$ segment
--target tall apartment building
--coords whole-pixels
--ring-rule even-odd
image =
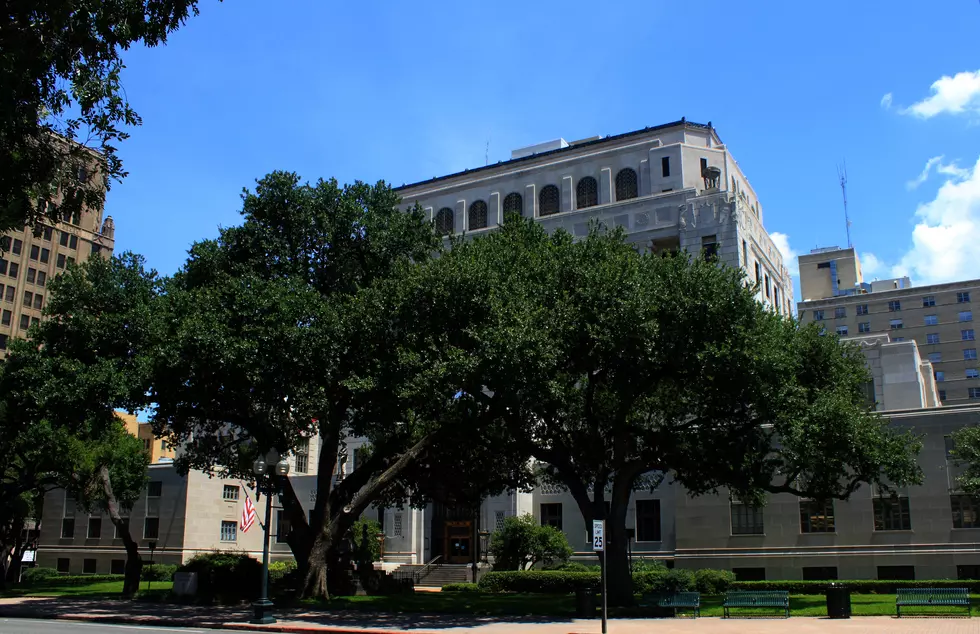
[[[516,213],[541,223],[549,232],[562,227],[574,236],[587,236],[591,222],[597,220],[607,227],[622,227],[636,247],[649,250],[684,250],[696,254],[704,251],[730,266],[743,268],[751,280],[759,283],[759,300],[782,314],[790,315],[793,307],[793,286],[781,255],[763,225],[763,204],[711,124],[699,124],[683,120],[614,136],[594,137],[569,143],[562,139],[514,150],[510,160],[397,188],[406,210],[418,203],[440,232],[477,236],[501,224],[506,214]]]
[[[915,340],[921,355],[932,364],[940,400],[945,404],[961,404],[980,399],[980,367],[977,362],[976,328],[971,301],[980,298],[980,279],[916,287],[906,278],[867,282],[862,279],[859,258],[853,249],[830,248],[816,250],[799,258],[802,300],[798,305],[798,317],[803,323],[820,322],[829,331],[845,337],[879,333],[890,333],[892,341]]]
[[[6,355],[7,343],[11,337],[24,336],[30,326],[40,321],[46,298],[48,283],[71,263],[84,260],[94,254],[112,255],[114,247],[114,224],[111,216],[102,219],[102,212],[85,209],[80,212],[62,214],[58,222],[47,221],[42,225],[8,233],[0,237],[0,358]],[[55,201],[43,204],[56,205]]]

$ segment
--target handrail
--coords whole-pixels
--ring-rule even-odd
[[[416,584],[420,583],[423,578],[428,574],[429,574],[434,567],[437,561],[441,559],[442,555],[438,555],[428,562],[419,570],[414,573],[414,580]]]

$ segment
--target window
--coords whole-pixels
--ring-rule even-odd
[[[761,268],[760,264],[757,260],[754,265],[755,269],[755,279],[756,283],[759,283],[761,279]],[[819,319],[822,319],[822,311],[819,311],[820,316]],[[816,315],[818,311],[815,311],[815,319],[818,319]]]
[[[958,313],[959,321],[964,322],[972,321],[972,311],[962,311]]]
[[[523,215],[523,202],[521,194],[515,192],[507,195],[504,200],[503,205],[503,212],[505,217],[509,214],[516,214],[519,216]]]
[[[971,379],[980,378],[980,370],[973,368],[967,368],[965,371],[965,375],[967,379]]]
[[[904,337],[892,337],[891,340],[893,342],[903,342],[907,339]]]
[[[27,272],[26,279],[27,283],[35,283],[37,270],[35,268],[29,267]]]
[[[598,188],[597,181],[591,177],[584,177],[579,180],[576,187],[576,208],[579,209],[587,208],[598,204]]]
[[[6,288],[5,301],[9,302],[13,302],[14,300],[16,289],[14,286],[7,286]]]
[[[494,520],[495,531],[499,531],[503,530],[504,526],[505,518],[505,512],[500,510],[495,511]]]
[[[87,537],[89,539],[97,539],[101,538],[102,518],[100,517],[90,517],[88,522]]]
[[[58,254],[56,261],[56,266],[59,268],[65,268],[66,264],[66,256],[63,254]]]
[[[935,380],[938,382],[943,382],[945,379],[944,371],[938,371],[938,370],[934,372]]]
[[[934,364],[942,361],[942,356],[941,352],[931,352],[928,356],[929,361]]]
[[[238,525],[236,521],[222,521],[220,529],[220,541],[227,542],[234,542],[237,538],[237,531]],[[277,539],[278,541],[278,534]]]
[[[68,256],[67,259],[67,265],[73,265],[75,262],[75,258],[71,256]]]
[[[32,245],[30,252],[30,259],[35,261],[39,259],[40,251],[40,247],[37,245]]]
[[[0,259],[0,274],[5,274],[7,273],[8,263],[5,259]]]
[[[64,574],[68,574],[70,571],[70,558],[57,558],[57,572]]]
[[[32,317],[31,320],[31,325],[34,326],[38,325],[40,320],[36,317]]]
[[[888,310],[891,312],[896,312],[901,310],[901,304],[900,300],[894,300],[888,302]]]
[[[7,347],[8,335],[4,334],[0,334],[0,350],[4,350],[8,348]]]
[[[930,295],[931,296],[924,296],[922,299],[922,303],[923,307],[930,307],[935,306],[935,297]]]
[[[477,200],[472,203],[469,208],[468,219],[468,228],[471,230],[476,230],[488,227],[488,210],[486,202],[482,200]]]
[[[8,310],[2,310],[2,317],[0,317],[0,325],[6,326],[10,326],[11,321],[12,317],[12,312]]]
[[[403,537],[403,515],[400,513],[395,513],[393,516],[393,537]]]
[[[966,329],[961,331],[961,339],[965,341],[971,341],[975,340],[975,335],[973,329]]]
[[[130,517],[122,517],[121,520],[128,531],[130,524]],[[120,528],[114,525],[114,539],[121,539],[120,532]]]
[[[814,310],[813,313],[813,317],[814,321],[822,321],[824,318],[824,311],[822,310]]]
[[[890,322],[890,329],[895,330],[903,328],[903,321],[900,319],[891,319]]]
[[[34,296],[33,308],[38,310],[42,309],[43,305],[43,295],[37,292]]]
[[[240,487],[236,485],[227,485],[227,484],[223,486],[222,499],[229,501],[238,501],[240,493]]]
[[[62,520],[61,537],[63,539],[74,539],[75,522],[74,518],[65,518]]]
[[[147,498],[158,498],[162,496],[162,481],[149,481],[147,487]]]
[[[867,333],[871,331],[870,322],[860,322],[858,325],[858,333]]]
[[[113,559],[110,563],[110,574],[115,575],[120,575],[125,574],[125,560],[119,559]]]
[[[69,236],[68,232],[65,231],[61,231],[60,234],[59,244],[62,246],[67,246],[68,244]]]
[[[822,501],[807,499],[799,499],[800,511],[801,533],[818,533],[835,532],[834,505],[833,500]]]
[[[276,543],[287,543],[288,536],[291,530],[291,526],[288,518],[284,510],[278,510],[276,513],[276,528],[275,539]]]
[[[30,325],[30,316],[26,314],[22,314],[20,321],[20,328],[23,330],[27,330]]]
[[[765,568],[733,568],[732,571],[736,578],[736,581],[765,581],[766,579]]]
[[[77,249],[78,242],[78,238],[77,235],[71,235],[69,242],[69,248],[72,249]]]
[[[53,231],[52,227],[45,226],[43,230],[43,239],[46,241],[51,241],[53,235]]]
[[[296,472],[304,474],[308,472],[309,454],[309,439],[301,439],[296,447],[295,464]],[[352,471],[357,470],[358,456],[360,452],[360,448],[354,450],[352,458]]]
[[[159,517],[148,517],[144,519],[144,525],[143,538],[147,540],[154,540],[159,538]]]
[[[46,272],[42,271],[39,271],[37,275],[37,284],[42,287],[45,286],[46,280]]]
[[[703,236],[701,240],[702,244],[702,255],[705,260],[711,260],[717,258],[717,251],[718,247],[717,242],[717,238],[714,234],[709,236]],[[766,276],[767,290],[768,292],[768,276]]]
[[[946,399],[946,391],[944,390],[938,390],[938,393],[940,402],[945,401]]]
[[[562,503],[544,503],[540,505],[540,524],[543,526],[550,526],[562,530]]]
[[[968,397],[972,399],[980,399],[980,388],[970,387],[968,390]]]
[[[24,291],[23,299],[23,303],[25,308],[29,308],[33,301],[33,293],[29,291]]]
[[[759,507],[752,506],[733,499],[730,505],[731,509],[731,530],[733,535],[758,534],[764,534],[763,509]]]
[[[953,524],[953,528],[980,528],[980,499],[974,496],[963,494],[950,494],[950,500]]]
[[[555,214],[560,211],[560,193],[558,187],[554,185],[547,185],[541,189],[539,196],[539,215],[543,216]]]
[[[882,487],[876,487],[875,494],[873,499],[874,531],[911,530],[909,499],[906,492],[897,490],[887,490]]]
[[[939,333],[927,333],[926,338],[926,344],[940,344],[940,337]]]
[[[914,566],[877,566],[878,580],[889,580],[910,581],[915,580]]]
[[[638,181],[636,172],[630,168],[626,168],[619,171],[615,178],[616,198],[617,201],[636,198],[638,195]]]
[[[41,248],[40,262],[45,264],[49,262],[50,250],[46,248]]]
[[[924,325],[929,326],[938,325],[938,316],[933,314],[934,315],[924,315]]]
[[[747,269],[748,262],[747,241],[743,239],[742,244],[742,249],[743,261]]]
[[[836,307],[834,316],[836,319],[845,318],[846,316],[846,307]]]
[[[19,263],[10,263],[9,268],[9,276],[13,278],[17,278],[19,273]]]
[[[848,335],[848,326],[844,325],[840,326],[836,326],[836,334],[843,337]]]
[[[969,290],[964,292],[957,292],[957,303],[967,303],[971,301],[970,294]]]
[[[856,306],[856,314],[859,316],[868,314],[868,304],[860,304]]]
[[[838,580],[838,571],[837,567],[830,566],[828,567],[803,567],[802,570],[803,580],[808,581],[813,581]]]
[[[19,239],[14,239],[13,244],[12,250],[13,254],[18,255],[22,253],[23,242]]]
[[[661,504],[659,499],[651,499],[647,500],[637,500],[635,504],[636,514],[636,542],[657,542],[661,541]]]
[[[662,157],[661,161],[662,173],[662,177],[670,177],[670,164],[669,157]]]
[[[963,350],[963,356],[964,360],[977,360],[977,352],[976,348],[967,348]]]
[[[957,565],[957,579],[962,580],[980,580],[980,565]]]
[[[96,574],[97,566],[96,559],[92,558],[83,559],[83,574]]]
[[[764,276],[764,284],[765,294],[767,298],[770,297],[770,279],[767,273]]]

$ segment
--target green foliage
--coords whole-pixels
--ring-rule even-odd
[[[35,567],[24,570],[21,576],[21,581],[26,584],[31,584],[53,580],[61,577],[57,570],[52,568]]]
[[[540,563],[547,565],[566,562],[573,552],[563,532],[551,526],[540,526],[529,513],[522,516],[512,516],[506,518],[502,529],[493,533],[490,540],[490,553],[494,558],[494,571],[518,570],[524,570]]]
[[[224,603],[257,599],[261,580],[262,567],[260,562],[244,553],[224,551],[217,551],[210,553],[197,555],[178,569],[179,572],[198,572],[198,597],[204,600]]]
[[[150,564],[142,566],[140,579],[143,581],[173,581],[173,577],[178,569],[178,565],[158,564]]]
[[[489,572],[482,577],[478,585],[480,592],[561,593],[572,592],[579,588],[599,588],[601,576],[599,571],[550,571],[528,570],[524,571]],[[644,572],[636,572],[632,574],[633,592],[641,594],[662,592],[699,591],[705,594],[723,594],[734,583],[734,576],[730,571],[707,569],[694,571],[686,569],[668,569],[664,567],[657,567]]]
[[[697,590],[703,594],[708,595],[716,595],[723,594],[729,590],[735,581],[735,574],[728,570],[708,569],[700,569],[695,571],[695,575]]]
[[[39,579],[32,584],[47,587],[77,586],[81,586],[104,582],[115,582],[124,580],[124,575],[60,575],[56,578]]]
[[[730,590],[760,591],[769,590],[776,590],[787,591],[793,594],[822,594],[830,583],[842,585],[857,594],[894,594],[898,588],[968,588],[971,593],[980,593],[980,580],[958,580],[942,579],[940,580],[914,580],[908,581],[886,580],[839,580],[817,581],[788,580],[758,581],[736,581],[731,584]]]
[[[477,583],[451,583],[442,586],[442,592],[454,592],[458,593],[463,592],[477,592],[482,591]]]
[[[685,569],[668,569],[664,568],[645,572],[639,572],[632,575],[634,593],[676,592],[696,590],[695,572]]]
[[[957,430],[952,434],[953,446],[952,455],[956,463],[965,467],[957,481],[960,487],[966,492],[975,495],[980,495],[980,426],[970,425]]]
[[[354,561],[361,565],[369,565],[381,559],[381,545],[377,537],[382,532],[380,523],[376,520],[362,516],[351,526],[350,532],[354,547]],[[366,534],[367,540],[363,539]]]
[[[143,0],[53,0],[42,2],[10,0],[0,14],[0,32],[4,33],[0,56],[0,78],[3,119],[0,134],[0,165],[0,233],[48,218],[58,220],[59,210],[55,205],[46,210],[36,204],[60,188],[62,194],[61,209],[70,213],[84,206],[101,210],[110,178],[119,179],[126,175],[114,145],[128,137],[125,127],[141,124],[140,118],[130,106],[120,80],[123,65],[121,51],[141,42],[149,46],[166,43],[167,36],[197,11],[197,0],[173,0],[166,2]]]
[[[270,561],[269,568],[269,584],[277,584],[283,582],[287,576],[293,573],[298,569],[295,560]]]
[[[570,572],[590,572],[598,569],[598,566],[587,566],[579,562],[574,562],[570,561],[568,562],[564,562],[557,565],[544,567],[545,570],[552,570]]]
[[[521,571],[492,571],[484,574],[477,584],[481,592],[553,593],[554,594],[572,592],[578,589],[598,589],[600,585],[600,574],[591,572],[575,572],[525,570]]]
[[[666,570],[667,568],[665,563],[661,560],[644,559],[633,559],[631,562],[631,568],[632,572],[646,572],[662,570]]]

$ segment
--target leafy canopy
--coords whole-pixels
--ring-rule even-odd
[[[490,551],[494,558],[494,571],[521,570],[528,569],[539,563],[550,566],[563,564],[569,560],[573,552],[564,533],[555,527],[538,525],[530,514],[505,518],[503,527],[491,534]]]

